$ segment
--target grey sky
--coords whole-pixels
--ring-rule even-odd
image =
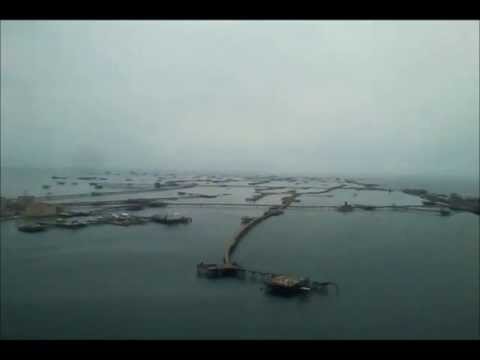
[[[130,167],[294,172],[327,173],[461,174],[479,176],[479,23],[472,21],[405,21],[401,22],[379,21],[237,21],[77,21],[49,22],[13,21],[1,23],[1,157],[3,165]]]

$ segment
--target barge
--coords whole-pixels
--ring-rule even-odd
[[[32,233],[35,232],[45,231],[47,227],[43,225],[37,223],[35,224],[27,224],[18,226],[18,230],[24,232]]]
[[[155,215],[151,217],[151,220],[155,222],[169,225],[180,224],[186,224],[192,222],[192,218],[178,215],[179,214],[175,214],[171,215]]]

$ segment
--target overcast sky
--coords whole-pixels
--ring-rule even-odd
[[[232,170],[286,172],[373,174],[455,174],[479,176],[479,23],[472,21],[373,21],[35,21],[10,21],[1,23],[1,158],[3,166],[92,166],[102,168],[147,168]]]

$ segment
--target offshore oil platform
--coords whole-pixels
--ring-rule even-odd
[[[298,295],[306,295],[315,292],[325,293],[328,292],[328,286],[335,286],[338,295],[338,286],[333,282],[321,282],[313,281],[308,278],[302,278],[290,275],[283,275],[267,272],[249,269],[244,268],[235,263],[231,264],[209,264],[203,262],[197,265],[197,275],[210,278],[233,277],[242,279],[248,276],[255,278],[260,278],[266,287],[266,291],[270,294],[287,296]]]
[[[288,275],[249,269],[242,267],[237,263],[232,261],[231,256],[234,250],[240,241],[252,228],[268,218],[272,216],[282,215],[287,207],[296,200],[297,195],[294,191],[291,195],[282,199],[282,205],[271,207],[259,217],[247,217],[245,216],[241,218],[241,227],[227,247],[224,256],[223,263],[219,264],[200,262],[197,266],[197,275],[209,278],[218,278],[227,277],[244,278],[247,276],[260,278],[263,282],[266,288],[267,293],[286,296],[297,295],[306,295],[316,291],[324,294],[328,292],[328,286],[334,286],[338,292],[338,286],[333,281],[322,282],[312,281],[308,278],[299,277]]]

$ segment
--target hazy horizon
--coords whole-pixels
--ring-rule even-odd
[[[128,169],[165,169],[169,171],[352,175],[419,175],[479,177],[479,21],[1,21],[1,167]]]

